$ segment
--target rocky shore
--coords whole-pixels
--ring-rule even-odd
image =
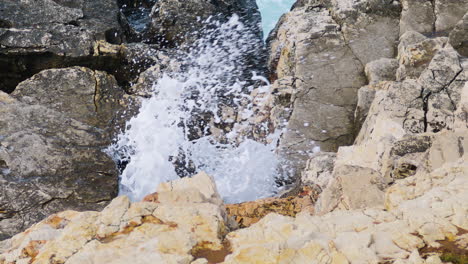
[[[132,202],[125,196],[117,197],[119,168],[103,151],[138,108],[140,99],[148,96],[148,88],[166,71],[183,68],[175,59],[173,47],[199,38],[197,34],[174,35],[189,24],[198,29],[196,16],[218,15],[222,20],[237,12],[251,29],[259,20],[254,1],[191,1],[160,0],[155,4],[151,1],[25,1],[5,0],[0,3],[0,242],[0,263],[260,263],[468,263],[468,0],[298,0],[291,10],[282,17],[268,38],[266,59],[261,57],[265,49],[259,46],[258,58],[246,58],[248,65],[267,61],[264,70],[272,84],[268,90],[253,89],[254,115],[244,120],[235,120],[245,127],[245,136],[261,141],[268,141],[267,134],[283,130],[277,149],[293,172],[293,189],[279,196],[240,204],[224,204],[213,178],[205,173],[162,184],[142,201]],[[129,7],[147,8],[150,14],[145,29],[135,28],[126,16]],[[213,133],[233,128],[224,124],[211,129]]]

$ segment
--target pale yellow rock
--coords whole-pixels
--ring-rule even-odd
[[[200,191],[195,188],[187,188],[182,190],[178,190],[166,191],[158,192],[158,202],[160,203],[167,204],[172,203],[176,204],[199,203],[207,203],[212,202],[204,196]]]
[[[171,205],[173,204],[168,205],[164,204],[158,206],[153,213],[153,216],[170,225],[173,223],[177,225],[177,228],[191,234],[200,242],[204,241],[212,243],[208,247],[217,250],[221,248],[221,242],[220,237],[228,232],[224,218],[222,209],[217,205],[206,203],[196,203],[189,206]]]
[[[98,221],[99,225],[97,233],[98,237],[105,237],[115,232],[119,231],[121,223],[122,218],[127,211],[130,206],[130,199],[126,196],[119,196],[110,203],[101,213]]]
[[[421,248],[425,245],[424,241],[420,238],[414,235],[407,233],[393,233],[392,238],[393,242],[399,247],[409,252],[411,252],[414,250]]]
[[[439,257],[440,256],[434,255],[430,255],[432,256],[427,257],[425,261],[426,264],[441,264],[443,263]]]
[[[208,260],[204,259],[206,258],[201,258],[199,259],[194,260],[196,261],[191,262],[191,264],[209,264]]]
[[[223,203],[221,198],[217,190],[216,184],[213,178],[204,172],[201,172],[196,175],[192,177],[186,177],[181,179],[166,183],[162,183],[158,186],[157,191],[158,193],[174,191],[183,191],[187,189],[195,189],[199,191],[205,198],[208,201],[215,204],[220,205]]]
[[[462,157],[465,151],[463,150],[468,150],[468,136],[467,138],[468,129],[460,129],[456,132],[450,131],[444,131],[440,133],[435,137],[431,147],[429,153],[428,161],[431,166],[432,170],[439,168],[445,164],[445,163],[457,161],[458,159]]]
[[[142,222],[142,217],[152,215],[155,209],[157,208],[158,204],[150,202],[135,202],[134,204],[133,202],[123,216],[120,225],[120,230],[121,230],[130,223],[132,222],[136,224],[141,224]]]
[[[36,258],[35,263],[40,264],[45,263],[43,264],[49,263],[54,261],[59,262],[64,262],[71,256],[83,247],[87,243],[95,237],[97,230],[97,221],[100,213],[95,212],[84,212],[67,225],[59,236],[55,239],[45,244]]]

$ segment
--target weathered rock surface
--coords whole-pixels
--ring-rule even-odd
[[[44,69],[78,65],[108,70],[116,68],[117,61],[114,54],[99,54],[99,43],[121,44],[125,39],[124,30],[120,24],[121,15],[116,2],[111,0],[97,1],[86,0],[74,1],[54,1],[50,0],[28,1],[5,0],[0,3],[0,64],[2,69],[0,76],[3,80],[0,89],[7,92],[11,92],[19,82],[24,80]]]
[[[299,213],[303,211],[309,212],[310,214],[314,214],[314,205],[321,190],[315,186],[306,186],[300,189],[297,194],[282,198],[267,198],[254,201],[237,204],[227,204],[226,207],[228,215],[238,224],[238,227],[243,228],[251,226],[261,220],[262,218],[271,213],[276,213],[281,215],[294,217]]]
[[[188,199],[183,201],[179,199],[181,195],[198,194],[198,197],[219,197],[212,179],[205,174],[200,174],[191,181],[183,180],[173,182],[173,188],[168,188],[164,184],[159,187],[159,195],[166,197],[163,201],[155,202],[142,202],[130,203],[127,197],[123,196],[115,199],[101,212],[78,212],[68,211],[54,215],[30,228],[27,232],[16,236],[4,243],[8,249],[3,251],[0,261],[8,263],[16,261],[30,261],[34,263],[47,263],[51,262],[68,263],[100,263],[104,262],[121,263],[152,263],[156,262],[167,263],[189,263],[196,258],[206,257],[210,260],[210,254],[227,251],[222,239],[229,230],[226,224],[226,217],[223,204],[211,203],[211,199],[197,201]],[[199,183],[209,184],[200,193],[197,189]],[[37,243],[30,242],[36,240],[44,241]],[[25,250],[29,246],[31,250]]]
[[[456,1],[437,0],[433,1],[429,0],[403,0],[402,2],[403,8],[401,16],[400,29],[400,36],[408,31],[414,31],[428,35],[435,34],[441,34],[448,35],[448,34],[465,14],[468,9],[468,1],[464,0]]]
[[[394,181],[433,171],[445,163],[455,161],[463,156],[466,141],[462,135],[466,133],[466,110],[462,94],[466,89],[467,77],[466,59],[461,56],[448,44],[432,55],[430,61],[422,63],[427,67],[421,70],[418,79],[406,79],[400,82],[380,82],[380,89],[370,90],[371,85],[361,88],[363,95],[356,113],[364,114],[369,109],[364,123],[354,146],[340,147],[335,160],[331,179],[316,204],[316,212],[322,214],[338,209],[354,209],[372,207],[382,205],[382,194]]]
[[[231,0],[225,1],[217,0],[211,1],[189,0],[159,0],[153,7],[150,15],[152,20],[147,34],[146,41],[159,43],[164,46],[173,46],[178,44],[194,42],[199,38],[206,34],[204,28],[214,27],[208,20],[224,22],[235,13],[246,26],[246,33],[257,34],[258,40],[261,40],[260,19],[260,15],[255,0]]]
[[[466,155],[446,163],[429,173],[420,171],[416,176],[397,181],[385,194],[385,208],[370,208],[347,211],[337,211],[320,216],[312,216],[309,211],[304,211],[293,217],[271,214],[247,228],[229,232],[223,204],[212,203],[206,197],[218,197],[211,178],[203,173],[190,180],[180,180],[160,186],[158,194],[167,199],[151,202],[130,203],[126,197],[115,198],[102,212],[82,212],[66,211],[53,215],[24,232],[0,243],[0,263],[48,263],[52,262],[67,263],[152,263],[156,260],[165,263],[326,263],[441,263],[441,257],[448,253],[453,254],[466,254],[468,209],[466,203],[468,191],[468,160]],[[197,186],[209,184],[197,193]],[[179,199],[185,194],[195,199]],[[197,197],[204,197],[201,201]]]
[[[114,130],[121,121],[118,112],[123,109],[122,103],[124,93],[113,77],[103,72],[77,67],[71,68],[46,70],[21,83],[12,95],[1,93],[0,110],[0,182],[0,237],[4,238],[20,231],[50,214],[65,209],[100,209],[117,194],[117,172],[114,162],[102,151],[110,144]]]
[[[417,1],[413,0],[397,1],[335,1],[317,0],[315,1],[298,1],[293,7],[292,11],[283,16],[268,40],[270,54],[268,64],[273,88],[266,93],[254,91],[253,96],[265,99],[267,103],[252,120],[264,122],[262,129],[268,131],[285,129],[280,144],[281,151],[287,158],[296,175],[303,168],[308,157],[317,151],[318,147],[323,151],[336,151],[339,146],[350,145],[359,132],[376,91],[382,89],[384,84],[379,82],[412,79],[416,79],[428,66],[437,52],[445,48],[448,43],[454,43],[457,51],[463,52],[465,32],[464,16],[468,8],[468,1]],[[358,88],[368,85],[358,93]]]
[[[280,144],[281,151],[291,160],[291,167],[299,169],[303,168],[309,155],[313,153],[314,145],[324,151],[336,151],[339,146],[351,144],[355,136],[354,113],[357,101],[357,90],[367,83],[364,66],[368,63],[383,58],[391,58],[395,57],[394,48],[399,36],[398,28],[401,5],[388,1],[383,4],[370,1],[305,1],[300,4],[296,4],[293,10],[282,17],[276,28],[269,37],[269,46],[270,50],[269,67],[272,74],[270,79],[283,84],[285,80],[293,80],[282,89],[291,91],[287,108],[291,110],[283,115],[288,123]],[[373,67],[371,79],[379,75],[392,75],[381,72]],[[268,116],[273,124],[278,123],[272,109]],[[278,128],[270,124],[273,129]]]
[[[463,17],[456,25],[449,35],[449,41],[452,46],[462,55],[464,56],[468,56],[468,13],[463,16]]]
[[[437,52],[445,47],[448,41],[448,39],[444,37],[430,39],[414,31],[409,31],[401,36],[398,48],[398,54],[399,66],[396,74],[399,81],[406,79],[415,79],[419,77],[423,70],[427,68],[432,59]]]
[[[368,80],[369,84],[375,84],[382,81],[395,81],[396,77],[396,72],[399,65],[397,60],[393,59],[383,58],[367,63],[365,67],[365,73]]]

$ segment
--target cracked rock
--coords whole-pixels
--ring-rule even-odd
[[[47,215],[65,209],[76,209],[85,210],[101,208],[117,194],[117,172],[114,162],[102,150],[112,142],[113,130],[122,119],[117,115],[122,108],[123,90],[118,87],[114,78],[106,73],[79,67],[46,70],[21,83],[11,96],[1,92],[0,101],[0,158],[3,164],[0,173],[1,184],[0,201],[0,210],[5,212],[0,219],[0,238],[6,238],[42,219]]]

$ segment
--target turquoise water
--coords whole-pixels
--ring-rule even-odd
[[[271,30],[274,28],[281,15],[289,11],[291,7],[295,2],[295,0],[256,0],[262,16],[262,23],[264,34],[264,39],[266,39]]]

